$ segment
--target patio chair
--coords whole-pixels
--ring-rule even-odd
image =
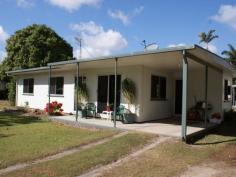
[[[121,121],[123,122],[124,118],[124,113],[126,113],[126,109],[125,106],[121,105],[117,107],[116,114],[116,120]],[[112,119],[113,122],[114,118],[114,116]]]
[[[86,118],[89,116],[96,117],[96,105],[93,103],[87,103],[85,107],[86,107]]]

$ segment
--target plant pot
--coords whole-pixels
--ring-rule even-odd
[[[78,117],[81,118],[85,118],[86,116],[86,110],[78,110]]]
[[[125,115],[124,113],[123,123],[126,124],[130,124],[135,122],[136,118],[136,114],[130,113],[126,113]]]

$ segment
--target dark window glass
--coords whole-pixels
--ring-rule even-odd
[[[34,79],[30,78],[31,79],[24,79],[23,82],[23,93],[33,93],[34,89]]]
[[[166,79],[165,77],[157,76],[152,75],[151,78],[151,100],[161,100],[166,99]]]
[[[64,78],[62,77],[54,77],[50,79],[50,94],[56,94],[63,95],[63,94]]]

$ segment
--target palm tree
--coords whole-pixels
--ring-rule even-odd
[[[222,52],[223,53],[221,54],[226,56],[226,60],[235,66],[236,66],[236,50],[234,46],[230,44],[228,44],[229,50],[225,50]]]
[[[214,34],[216,30],[209,30],[207,34],[205,32],[201,32],[198,36],[200,38],[200,42],[198,43],[202,43],[202,42],[206,44],[206,48],[208,51],[208,46],[210,42],[214,39],[220,37],[218,35],[214,35]]]

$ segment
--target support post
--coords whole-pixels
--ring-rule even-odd
[[[79,61],[76,65],[76,105],[75,103],[76,107],[76,121],[78,121],[78,89],[79,85],[78,87],[79,83]]]
[[[204,118],[205,128],[207,128],[207,124],[208,110],[208,65],[205,65],[205,105]]]
[[[49,71],[48,84],[48,116],[50,116],[50,96],[51,82],[51,66],[49,66]]]
[[[183,72],[182,77],[183,81],[182,82],[183,85],[182,86],[183,90],[182,88],[182,119],[181,123],[182,127],[180,128],[182,128],[181,135],[183,141],[186,141],[187,127],[187,98],[188,92],[187,94],[188,90],[188,63],[186,55],[185,50],[183,50],[183,57],[182,62],[183,64],[182,71],[183,69],[182,74]]]
[[[114,126],[116,129],[116,119],[117,107],[116,109],[117,103],[117,62],[118,58],[115,58],[115,84],[114,99],[114,119],[113,117],[114,122]]]

